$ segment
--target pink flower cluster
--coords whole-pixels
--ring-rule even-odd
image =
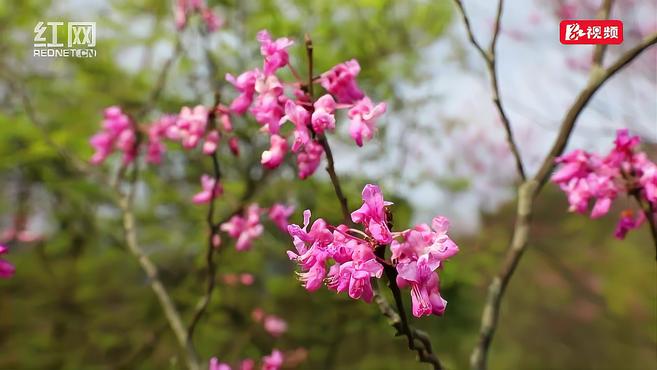
[[[361,69],[356,60],[351,60],[336,66],[321,75],[317,82],[328,92],[314,102],[307,92],[307,88],[297,75],[290,63],[287,49],[295,43],[289,38],[273,39],[267,30],[258,32],[257,38],[261,46],[260,50],[264,60],[262,69],[256,68],[245,72],[236,77],[230,74],[226,74],[226,80],[232,84],[240,94],[230,104],[231,113],[241,115],[249,111],[270,137],[270,148],[262,153],[261,164],[271,170],[280,166],[289,150],[295,154],[300,178],[304,179],[312,175],[319,166],[324,150],[315,136],[335,130],[336,125],[336,110],[346,108],[350,122],[349,132],[357,145],[362,146],[364,141],[371,139],[375,131],[376,121],[386,110],[386,103],[374,104],[359,88],[355,79]],[[276,74],[281,68],[289,67],[298,80],[291,82],[281,81]],[[281,129],[286,122],[291,122],[292,135],[284,135]]]
[[[571,212],[587,213],[590,201],[594,201],[591,213],[591,218],[598,218],[608,213],[613,201],[621,194],[637,196],[641,202],[646,204],[653,210],[657,209],[657,165],[648,159],[646,153],[637,151],[640,140],[638,136],[631,136],[625,128],[617,131],[613,149],[605,156],[601,156],[578,149],[560,157],[556,161],[560,166],[550,179],[555,183],[567,194]],[[631,210],[622,213],[614,236],[622,240],[629,230],[639,227],[645,220],[645,215],[639,212],[636,218]]]
[[[276,349],[274,349],[271,354],[263,357],[262,359],[261,370],[278,370],[282,367],[284,359],[283,353]],[[220,363],[216,357],[213,357],[209,363],[209,370],[232,370],[231,366],[225,363]],[[240,362],[238,369],[241,370],[255,370],[255,361],[251,359],[245,359]]]
[[[178,30],[182,30],[186,27],[188,19],[192,14],[199,14],[206,26],[208,32],[213,32],[217,30],[221,27],[223,20],[212,11],[206,4],[204,0],[177,0],[174,9],[174,14],[176,26]]]
[[[4,259],[0,258],[0,279],[6,279],[10,278],[14,275],[15,271],[15,267],[10,263]],[[0,255],[2,255],[8,253],[8,249],[5,245],[0,245]]]
[[[250,249],[254,240],[258,238],[263,233],[264,229],[260,221],[261,215],[266,213],[270,220],[280,229],[285,230],[289,224],[288,220],[294,210],[294,206],[287,206],[277,203],[267,210],[262,208],[257,204],[250,204],[243,213],[234,215],[226,222],[220,225],[220,230],[224,231],[232,238],[236,239],[236,249],[239,251],[245,251]]]
[[[90,140],[90,144],[96,150],[91,159],[91,164],[100,164],[110,155],[116,150],[123,152],[123,164],[126,165],[132,162],[137,154],[137,136],[134,125],[129,117],[117,106],[112,106],[104,109],[104,119],[102,123],[102,131],[94,135]]]
[[[222,280],[226,285],[230,286],[234,286],[240,284],[246,286],[251,286],[254,282],[254,276],[249,273],[235,274],[229,273],[222,276]]]
[[[399,232],[391,232],[387,206],[393,204],[385,201],[378,186],[369,184],[362,191],[363,205],[351,214],[352,221],[363,226],[365,231],[352,229],[345,225],[332,226],[319,217],[310,226],[311,211],[305,210],[303,228],[295,224],[288,226],[288,232],[292,236],[295,250],[286,252],[290,259],[296,261],[300,267],[299,279],[308,291],[316,291],[324,282],[329,289],[339,292],[347,292],[351,298],[371,302],[373,295],[371,278],[381,278],[385,265],[395,267],[397,274],[397,284],[401,287],[410,287],[413,304],[413,314],[417,317],[430,314],[442,315],[447,303],[440,295],[439,288],[438,270],[444,261],[457,253],[459,249],[447,234],[449,223],[445,217],[435,217],[430,228],[427,224],[418,225],[413,228]],[[383,260],[381,256],[374,253],[389,245],[392,252],[390,261]]]
[[[275,337],[279,337],[284,334],[288,330],[288,326],[287,322],[283,319],[275,315],[270,314],[266,314],[261,308],[257,308],[252,311],[251,316],[254,321],[258,323],[262,323],[263,327],[271,336]]]

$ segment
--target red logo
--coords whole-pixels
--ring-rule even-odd
[[[563,44],[621,44],[623,40],[623,23],[619,20],[563,20],[560,24],[560,42]]]

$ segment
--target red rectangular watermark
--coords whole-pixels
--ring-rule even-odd
[[[563,20],[560,24],[560,43],[565,44],[621,44],[623,40],[623,23],[619,20]]]

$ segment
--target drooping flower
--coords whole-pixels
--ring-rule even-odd
[[[284,359],[283,353],[276,349],[274,349],[270,355],[263,357],[262,370],[278,370],[282,367]]]
[[[279,166],[283,161],[288,148],[287,139],[275,134],[270,136],[270,149],[265,151],[262,153],[261,162],[263,166],[269,169],[273,169]]]
[[[335,120],[334,113],[336,104],[332,96],[327,94],[318,99],[314,104],[314,111],[311,117],[311,124],[314,131],[318,134],[320,134],[327,130],[331,130],[335,129]]]
[[[321,75],[320,84],[330,93],[336,97],[339,103],[347,104],[351,104],[361,99],[365,96],[358,86],[355,79],[360,71],[360,66],[357,60],[353,59],[337,65]]]
[[[211,155],[215,153],[219,144],[220,136],[219,132],[216,130],[212,130],[206,135],[202,150],[204,154],[209,155]]]
[[[226,232],[231,237],[237,239],[236,244],[236,249],[239,251],[245,251],[251,248],[253,241],[261,235],[263,231],[263,227],[260,223],[260,218],[261,208],[256,204],[251,204],[246,210],[243,215],[234,215],[228,222],[221,224],[220,229]]]
[[[288,233],[292,236],[296,251],[287,251],[288,257],[299,264],[301,271],[298,275],[304,286],[308,291],[315,291],[320,287],[326,275],[326,262],[329,257],[327,248],[333,239],[332,233],[328,230],[326,222],[321,218],[316,220],[308,230],[311,214],[307,209],[304,213],[304,223],[303,228],[295,224],[288,225]]]
[[[373,136],[375,129],[376,120],[386,112],[386,103],[380,103],[374,106],[369,98],[366,97],[359,101],[349,110],[348,115],[351,122],[349,128],[350,134],[358,146],[362,146],[364,140],[370,140]]]
[[[274,134],[278,133],[281,122],[281,118],[287,113],[285,107],[288,100],[284,93],[283,85],[275,75],[268,76],[259,76],[256,81],[255,90],[258,94],[255,98],[251,111],[256,121],[262,125],[270,134]]]
[[[295,125],[294,134],[294,141],[291,149],[293,152],[297,152],[307,144],[311,140],[310,131],[308,128],[308,124],[310,121],[310,113],[303,107],[294,103],[292,100],[288,100],[285,105],[285,115],[280,120],[280,125],[289,120]]]
[[[312,139],[305,144],[302,150],[297,155],[297,159],[298,175],[300,179],[305,179],[310,176],[316,171],[318,167],[321,162],[322,155],[324,152],[322,145]]]
[[[190,149],[196,147],[205,133],[208,120],[208,109],[200,104],[195,107],[191,108],[185,106],[181,110],[176,123],[177,133],[179,136],[182,144],[185,149]]]
[[[407,263],[397,265],[398,276],[397,283],[400,287],[410,286],[411,290],[412,306],[412,311],[414,316],[419,317],[432,314],[441,315],[445,312],[447,302],[441,296],[439,290],[439,280],[438,275],[425,260],[419,260],[417,261],[411,261]]]
[[[268,216],[277,227],[283,231],[287,231],[289,223],[289,218],[294,211],[295,207],[293,206],[287,206],[280,203],[276,203],[269,209]]]
[[[223,192],[223,188],[220,182],[217,185],[215,178],[211,176],[203,174],[201,178],[202,191],[193,196],[192,201],[196,204],[204,204],[210,202],[214,198],[218,198]],[[216,188],[214,187],[216,183]]]
[[[363,205],[351,214],[352,221],[364,225],[375,240],[382,244],[389,244],[393,239],[387,224],[387,217],[385,211],[385,207],[393,203],[384,201],[383,196],[379,187],[368,183],[364,188],[362,192]]]
[[[231,111],[238,114],[242,114],[246,112],[249,106],[252,104],[254,97],[256,81],[260,72],[258,69],[254,69],[245,72],[236,77],[228,73],[225,75],[225,79],[235,87],[241,94],[233,100],[230,106]]]
[[[623,240],[629,231],[636,228],[640,227],[642,223],[646,220],[645,215],[641,212],[637,212],[636,216],[632,210],[626,210],[621,213],[621,217],[614,232],[614,236],[618,239]]]
[[[11,278],[14,275],[15,271],[15,267],[9,262],[1,258],[0,259],[0,278],[5,279]],[[8,249],[5,245],[0,245],[0,255],[2,255],[8,253]]]
[[[267,76],[271,75],[281,68],[286,66],[289,61],[289,56],[286,49],[294,43],[293,41],[285,37],[274,40],[272,40],[271,36],[267,30],[261,30],[257,35],[257,39],[261,46],[260,50],[264,60],[263,70],[265,75]]]

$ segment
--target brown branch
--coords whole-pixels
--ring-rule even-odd
[[[119,205],[122,211],[124,236],[128,250],[137,260],[147,276],[152,290],[158,299],[160,304],[180,346],[184,350],[187,367],[191,370],[196,370],[200,369],[199,361],[195,350],[192,344],[188,340],[181,316],[165,287],[159,278],[158,269],[138,244],[136,233],[134,214],[132,210],[133,201],[138,175],[138,169],[135,165],[128,192],[121,196],[119,201]]]
[[[653,241],[655,245],[656,259],[657,257],[657,219],[654,207],[649,201],[644,201],[638,191],[632,191],[631,194],[638,204],[645,217],[649,227]]]
[[[508,144],[514,158],[517,170],[521,180],[526,181],[526,176],[521,155],[513,134],[510,121],[502,103],[500,96],[500,92],[496,68],[496,48],[497,42],[501,28],[501,20],[503,9],[503,0],[499,0],[497,9],[492,38],[487,50],[484,50],[482,46],[477,42],[472,29],[469,18],[465,10],[461,0],[454,0],[458,10],[465,25],[468,37],[470,42],[484,59],[490,79],[492,98],[494,104],[498,112],[504,128]]]
[[[564,118],[557,138],[551,150],[544,160],[540,169],[533,179],[526,181],[519,187],[518,202],[516,221],[510,246],[506,253],[502,267],[489,286],[488,293],[482,316],[478,343],[471,356],[470,360],[472,369],[482,370],[487,368],[487,355],[492,341],[499,317],[501,302],[506,288],[527,246],[533,205],[535,199],[548,179],[553,168],[557,156],[561,155],[567,143],[579,115],[594,94],[604,83],[632,61],[643,51],[657,42],[657,33],[653,33],[639,44],[625,53],[613,64],[608,68],[592,74],[588,84],[578,96]]]
[[[592,62],[592,70],[595,70],[597,68],[602,67],[603,63],[604,56],[607,49],[607,44],[599,44],[595,46]],[[604,0],[598,13],[598,19],[608,19],[611,12],[611,9],[613,4],[613,0]]]

